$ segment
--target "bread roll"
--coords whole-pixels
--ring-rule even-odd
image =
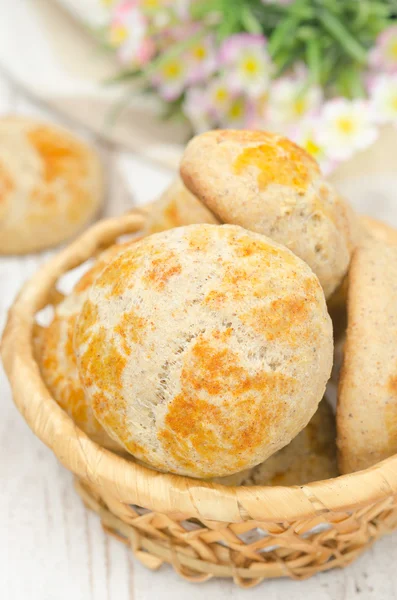
[[[367,468],[397,452],[397,245],[388,244],[382,238],[385,232],[380,237],[378,228],[378,238],[369,235],[355,252],[349,274],[348,309],[348,323],[342,370],[340,378],[337,411],[337,420],[339,459],[339,466],[342,473],[347,473]]]
[[[285,245],[310,266],[319,279],[327,299],[340,284],[347,271],[358,231],[358,227],[352,210],[339,196],[321,175],[318,165],[310,155],[287,139],[267,132],[220,130],[205,133],[194,138],[187,146],[181,164],[181,174],[186,187],[203,202],[222,222],[236,224],[256,232],[264,234]]]
[[[192,194],[187,189],[178,176],[165,191],[158,200],[150,204],[144,209],[147,214],[147,219],[144,233],[150,234],[185,225],[204,223],[218,223],[216,217]]]
[[[144,238],[114,259],[95,280],[76,325],[75,348],[80,376],[96,417],[111,436],[133,455],[160,470],[202,478],[227,476],[259,463],[288,443],[308,423],[322,397],[332,364],[332,330],[322,290],[317,279],[308,266],[286,248],[263,236],[232,225],[221,226],[201,224],[174,229]]]
[[[100,164],[96,153],[86,144],[67,131],[52,124],[41,123],[25,117],[7,117],[0,119],[0,254],[21,254],[37,251],[59,243],[72,236],[91,220],[101,205],[103,194],[103,184]]]
[[[56,308],[53,320],[48,327],[39,329],[35,342],[37,359],[43,378],[53,397],[58,403],[69,415],[80,429],[81,429],[98,444],[112,450],[121,450],[120,445],[109,437],[95,417],[89,402],[80,381],[73,349],[73,338],[76,319],[85,301],[87,292],[98,274],[102,271],[108,260],[126,248],[129,244],[117,244],[102,253],[91,269],[88,270],[78,282],[69,296],[64,299]]]

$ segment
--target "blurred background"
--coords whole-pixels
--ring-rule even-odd
[[[277,0],[174,0],[44,0],[7,2],[3,1],[3,15],[0,24],[0,68],[9,79],[34,100],[38,100],[75,124],[165,169],[176,170],[185,141],[194,133],[217,127],[266,129],[280,132],[300,144],[316,158],[323,171],[360,210],[397,224],[393,208],[397,111],[397,38],[396,3],[392,0]]]

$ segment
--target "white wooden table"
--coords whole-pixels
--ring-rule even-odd
[[[57,461],[50,451],[34,436],[15,409],[4,373],[0,366],[0,600],[147,600],[152,599],[193,600],[204,597],[218,599],[243,598],[275,600],[290,598],[297,600],[397,600],[397,533],[382,540],[353,565],[343,571],[324,573],[304,582],[273,580],[249,591],[240,590],[228,581],[214,581],[193,585],[182,580],[166,565],[155,574],[141,566],[126,547],[103,533],[97,516],[87,511],[74,491],[71,476]],[[172,175],[94,139],[105,160],[108,182],[108,201],[105,214],[117,214],[134,204],[151,200],[167,183]],[[7,309],[22,284],[51,253],[0,260],[0,330],[3,326]],[[14,112],[35,115],[72,126],[59,117],[30,100],[0,75],[0,113]],[[129,186],[123,185],[122,175],[129,180]]]

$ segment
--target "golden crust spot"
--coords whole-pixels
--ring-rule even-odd
[[[205,252],[210,245],[211,241],[211,233],[205,228],[194,228],[193,230],[189,231],[186,235],[188,241],[189,247],[192,250]]]
[[[45,126],[38,126],[31,129],[27,132],[27,136],[30,142],[40,155],[43,161],[44,171],[44,177],[47,182],[51,182],[60,177],[66,177],[71,181],[73,177],[83,177],[86,173],[86,153],[80,144],[69,137],[66,137],[60,133]]]
[[[170,201],[168,205],[166,207],[164,211],[164,215],[167,226],[169,225],[171,227],[175,226],[175,227],[181,224],[180,219],[180,217],[178,211],[178,206],[176,201],[175,199],[171,201]]]
[[[158,258],[153,258],[142,279],[146,284],[150,285],[159,290],[162,290],[173,276],[181,274],[182,268],[175,252],[167,250],[162,252]]]
[[[51,184],[61,181],[65,186],[65,190],[68,195],[68,201],[66,205],[66,216],[70,222],[79,222],[85,209],[87,193],[85,185],[88,169],[88,159],[87,152],[80,143],[57,131],[45,126],[36,126],[28,131],[26,135],[29,141],[39,154],[42,160],[44,181],[33,192],[36,201],[47,206],[57,204],[57,198]]]
[[[0,161],[0,205],[6,202],[8,195],[14,190],[15,186],[13,181],[10,175],[4,166]]]
[[[144,318],[138,315],[136,311],[132,310],[125,312],[114,330],[120,336],[122,348],[126,355],[130,355],[131,351],[130,341],[131,341],[137,344],[141,344],[147,325],[147,319]]]
[[[96,427],[91,423],[94,415],[90,415],[85,394],[77,375],[75,357],[72,344],[73,332],[76,316],[74,315],[65,320],[56,316],[48,328],[44,330],[40,358],[44,379],[51,393],[61,408],[67,412],[78,426],[83,430],[100,429],[99,423]]]
[[[397,375],[396,375],[389,377],[388,385],[388,389],[391,394],[397,397]]]
[[[226,141],[235,142],[247,143],[252,142],[263,142],[276,143],[281,137],[266,131],[248,130],[219,130],[214,132],[210,132],[203,135],[208,135],[210,138],[215,136],[218,142],[222,142]]]
[[[215,469],[218,463],[228,463],[238,470],[243,467],[246,454],[252,454],[256,448],[264,444],[270,428],[283,419],[286,412],[287,405],[281,398],[294,390],[294,379],[279,373],[261,373],[250,374],[239,363],[239,357],[226,346],[230,331],[223,332],[215,331],[213,336],[220,345],[215,345],[202,337],[197,339],[190,353],[186,358],[181,377],[181,393],[176,396],[169,405],[165,421],[166,427],[158,433],[158,438],[167,452],[186,468],[193,468],[204,476],[211,476],[211,464]],[[208,399],[212,396],[218,397],[216,406]],[[192,448],[198,460],[192,460]]]
[[[88,387],[94,384],[99,387],[102,391],[113,394],[122,389],[122,375],[126,364],[126,360],[118,350],[113,341],[108,339],[105,328],[101,326],[98,331],[94,333],[90,336],[87,348],[80,358],[80,371],[82,379],[84,385]]]
[[[240,316],[241,321],[245,324],[250,326],[257,332],[263,335],[269,340],[288,340],[288,344],[299,345],[302,341],[306,342],[309,335],[312,339],[314,335],[312,325],[309,330],[309,320],[310,314],[313,308],[313,304],[316,300],[316,296],[310,293],[305,296],[298,294],[273,300],[268,306],[261,306],[253,308]]]
[[[388,436],[388,456],[397,452],[397,403],[392,400],[386,405],[385,410],[385,423]],[[397,388],[393,393],[396,397]]]
[[[286,186],[294,189],[300,193],[304,193],[307,189],[313,178],[313,173],[319,173],[318,166],[306,152],[288,140],[284,139],[280,139],[275,142],[272,140],[256,146],[244,148],[240,154],[235,160],[233,165],[234,171],[237,175],[241,175],[248,168],[253,166],[259,170],[257,180],[259,189],[264,190],[271,184],[277,184]]]
[[[109,288],[108,297],[121,295],[126,288],[134,273],[143,266],[145,257],[151,252],[146,242],[148,238],[141,240],[131,244],[131,248],[114,258],[110,263],[106,265],[103,271],[96,281],[95,285],[100,288]]]
[[[81,278],[74,287],[74,292],[82,292],[90,288],[97,277],[110,261],[115,257],[123,250],[127,248],[138,240],[134,240],[119,244],[115,244],[107,249],[99,256],[94,264]]]
[[[280,339],[284,340],[288,339],[289,343],[296,345],[299,341],[298,334],[301,335],[301,327],[307,318],[309,312],[306,302],[301,298],[295,298],[291,297],[273,301],[267,306],[256,307],[239,317],[243,323],[251,326],[254,330],[263,335],[269,340],[273,340]]]
[[[123,440],[123,444],[131,454],[136,455],[144,459],[146,455],[145,449],[140,445],[131,439],[128,435],[128,430],[127,409],[125,401],[119,393],[112,395],[112,406],[110,410],[109,402],[105,394],[101,393],[94,393],[92,399],[92,404],[95,414],[99,415],[102,422],[108,429],[113,432],[117,439]]]
[[[88,298],[83,306],[81,313],[80,318],[76,326],[76,333],[78,337],[78,341],[79,345],[83,343],[87,343],[90,337],[91,333],[91,328],[97,323],[99,319],[99,315],[98,308]]]
[[[397,452],[397,374],[389,377],[387,389],[391,397],[385,408],[385,422],[388,435],[388,445],[390,454]]]

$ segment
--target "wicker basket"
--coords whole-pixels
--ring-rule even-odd
[[[56,455],[65,467],[75,474],[77,490],[87,506],[98,513],[105,529],[130,545],[135,556],[147,567],[155,570],[164,562],[171,563],[179,574],[191,581],[201,582],[215,576],[233,578],[238,585],[245,587],[254,586],[266,578],[287,576],[296,579],[306,578],[318,572],[347,565],[378,538],[397,526],[397,455],[365,471],[330,480],[292,487],[226,487],[187,478],[152,471],[99,447],[82,432],[53,400],[42,379],[34,357],[32,340],[36,313],[49,304],[56,304],[63,297],[56,289],[57,280],[65,273],[94,255],[122,235],[138,231],[144,224],[144,214],[137,211],[125,216],[100,222],[52,259],[25,285],[10,312],[2,343],[3,360],[12,386],[15,403],[33,431]]]

